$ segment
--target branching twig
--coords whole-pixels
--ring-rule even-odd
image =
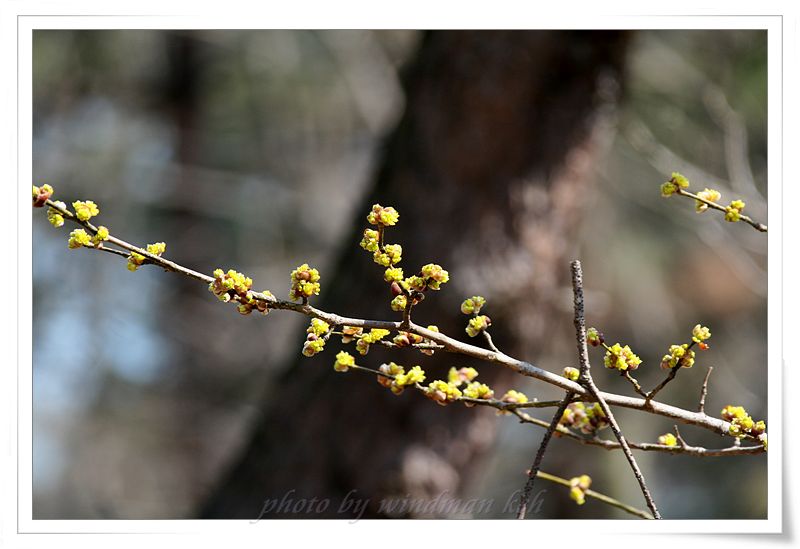
[[[123,251],[101,245],[96,246],[98,247],[91,248],[97,251],[105,252],[117,255],[123,257],[128,258],[129,254]]]
[[[715,457],[735,455],[757,455],[765,452],[763,446],[744,446],[736,445],[722,449],[711,449],[695,446],[687,446],[683,448],[652,443],[637,443],[628,441],[629,447],[633,450],[661,452],[673,454],[681,454],[699,457]],[[584,437],[570,431],[565,426],[559,426],[554,434],[557,437],[565,437],[585,445],[598,446],[610,451],[621,449],[621,445],[617,442],[596,437],[590,438]],[[548,422],[533,417],[517,408],[510,411],[522,422],[544,428],[549,426]]]
[[[687,191],[676,186],[675,193],[676,194],[688,197],[699,201],[713,209],[726,213],[727,209],[723,206],[715,202],[703,198],[694,193]],[[754,220],[748,216],[740,213],[739,215],[739,219],[747,223],[760,232],[767,232],[768,228],[767,226]]]
[[[713,367],[709,366],[701,388],[700,398],[699,402],[698,411],[700,413],[704,413],[705,403],[706,398],[708,390],[708,384],[709,380]]]
[[[653,516],[645,511],[636,508],[623,503],[615,499],[601,493],[589,489],[584,491],[584,495],[591,497],[609,505],[620,509],[631,514],[644,519],[653,519]],[[536,476],[543,479],[570,488],[571,486],[570,481],[566,479],[540,471],[538,471]]]
[[[623,370],[622,373],[623,377],[629,381],[633,387],[635,392],[646,399],[648,398],[648,396],[641,387],[637,380],[633,378],[627,370]]]
[[[628,441],[629,447],[635,450],[689,455],[699,457],[714,457],[734,455],[754,455],[766,452],[762,445],[745,447],[737,445],[722,449],[708,449],[703,447],[686,445],[682,447],[669,446],[652,443],[638,443]],[[550,423],[533,417],[522,410],[529,408],[540,408],[557,407],[561,405],[564,400],[538,401],[534,400],[526,403],[512,403],[494,399],[477,399],[460,396],[455,401],[467,404],[494,408],[501,412],[509,412],[518,418],[521,422],[546,429],[550,427]],[[601,447],[607,450],[618,450],[622,447],[618,442],[602,439],[598,437],[588,438],[574,433],[562,425],[558,425],[554,432],[554,436],[567,438],[585,445],[589,445]],[[395,376],[372,368],[361,366],[350,366],[351,370],[360,371],[393,380]],[[417,384],[414,388],[425,394],[425,388]]]
[[[582,271],[580,261],[571,262],[572,281],[574,297],[574,320],[580,365],[580,381],[596,399],[602,410],[628,461],[639,484],[644,497],[649,508],[656,519],[661,518],[647,486],[643,475],[618,424],[615,419],[608,404],[602,396],[593,381],[591,376],[586,334],[582,280]]]
[[[500,351],[495,345],[491,336],[488,331],[489,330],[483,330],[482,332],[484,337],[486,340],[488,345],[491,350],[497,353],[500,353]]]
[[[674,429],[676,440],[677,440],[680,447],[683,448],[687,446],[687,444],[681,435],[679,429],[677,425],[674,425]]]
[[[567,392],[554,415],[543,437],[532,465],[529,471],[527,480],[520,496],[520,504],[517,516],[517,519],[524,519],[526,514],[531,492],[547,447],[552,436],[573,396],[573,392]]]
[[[657,393],[661,391],[665,386],[675,378],[679,370],[683,368],[682,363],[688,356],[688,352],[695,345],[695,341],[691,341],[686,348],[686,354],[682,357],[678,359],[676,365],[672,368],[670,370],[666,377],[655,387],[651,391],[647,393],[645,397],[648,401],[653,399]]]

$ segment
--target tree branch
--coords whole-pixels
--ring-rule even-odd
[[[576,330],[576,336],[580,365],[580,381],[596,399],[608,421],[610,426],[622,449],[640,486],[641,490],[649,508],[656,519],[661,518],[647,486],[643,475],[618,424],[615,419],[608,404],[602,396],[593,381],[591,376],[586,334],[582,280],[582,270],[580,261],[576,260],[571,263],[572,281],[574,297],[574,322]]]
[[[726,213],[727,211],[725,207],[715,202],[702,198],[698,195],[680,188],[676,186],[675,194],[685,196],[701,202],[711,208]],[[747,223],[760,232],[767,232],[769,228],[765,225],[755,221],[747,215],[740,214],[739,219]]]
[[[706,398],[708,390],[708,384],[710,376],[714,368],[710,366],[708,369],[701,388],[698,410],[699,413],[704,413],[705,403]]]
[[[554,431],[557,428],[566,408],[573,398],[573,392],[567,392],[563,400],[562,400],[549,425],[538,448],[537,453],[528,474],[528,478],[522,491],[520,498],[520,504],[517,516],[517,519],[524,519],[526,514],[531,492],[547,447]]]
[[[645,519],[653,519],[654,517],[645,511],[636,508],[623,503],[615,499],[601,493],[589,489],[584,491],[585,496],[591,497],[609,505],[618,508],[635,516]],[[569,480],[540,471],[536,473],[538,477],[564,486],[570,489],[571,485]]]
[[[674,446],[669,446],[653,443],[637,443],[628,441],[629,447],[633,450],[661,452],[673,454],[683,454],[698,457],[715,457],[735,455],[757,455],[765,452],[763,446],[742,446],[736,445],[722,449],[709,449],[697,446],[687,446],[683,448]],[[557,437],[565,437],[585,445],[597,446],[610,451],[622,449],[618,442],[602,439],[597,437],[590,438],[584,437],[570,431],[565,426],[559,426],[553,434]],[[522,422],[544,428],[549,426],[548,422],[533,417],[517,408],[510,411]]]
[[[611,393],[599,392],[595,395],[583,386],[528,362],[522,361],[495,350],[489,350],[454,339],[440,332],[435,332],[410,322],[406,328],[402,322],[361,319],[347,317],[317,309],[307,303],[299,303],[280,300],[273,296],[257,292],[251,292],[253,298],[266,303],[269,309],[291,311],[314,318],[322,319],[332,325],[407,331],[417,334],[439,345],[446,351],[500,365],[525,376],[531,377],[572,393],[586,401],[596,401],[598,396],[610,405],[624,407],[658,415],[687,424],[699,426],[721,435],[729,436],[730,422],[709,416],[702,412],[695,412],[647,399],[640,399]],[[137,253],[146,257],[149,263],[207,284],[213,282],[214,278],[177,264],[161,256],[155,255],[109,234],[108,241],[128,251]],[[98,228],[87,221],[78,220],[73,213],[48,199],[46,205],[59,211],[64,217],[96,234]]]

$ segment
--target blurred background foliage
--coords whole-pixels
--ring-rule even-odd
[[[342,236],[362,212],[354,211],[381,161],[381,146],[405,108],[399,72],[413,57],[422,37],[418,31],[116,31],[35,31],[33,65],[33,171],[36,184],[51,183],[61,200],[92,199],[101,206],[102,222],[122,238],[139,244],[165,240],[169,258],[203,272],[230,265],[254,278],[257,288],[283,289],[294,266],[306,261],[326,272],[343,246]],[[196,285],[150,267],[129,274],[123,263],[101,254],[66,250],[66,231],[53,230],[36,210],[33,219],[34,331],[33,518],[190,518],[245,440],[261,396],[302,343],[300,315],[273,313],[267,319],[239,317]],[[715,186],[726,199],[743,198],[752,217],[767,223],[767,58],[766,31],[636,31],[630,44],[624,96],[616,114],[607,155],[594,167],[596,184],[580,227],[579,249],[586,276],[588,321],[612,340],[629,344],[645,361],[637,376],[646,387],[661,379],[658,363],[669,344],[685,341],[695,322],[712,327],[711,349],[662,393],[662,401],[695,408],[705,367],[714,366],[706,409],[713,414],[727,404],[744,405],[754,418],[767,420],[767,240],[744,224],[727,224],[714,211],[698,216],[689,200],[660,198],[658,186],[672,170],[683,172],[696,187]],[[763,456],[707,459],[638,453],[657,503],[673,518],[765,518],[767,462]],[[521,481],[542,433],[499,417],[503,427],[482,473],[464,485],[463,497],[496,498],[495,517]],[[546,457],[543,469],[566,477],[589,472],[597,489],[639,506],[642,498],[621,455],[557,440]],[[563,287],[563,316],[552,319],[550,344],[537,356],[522,357],[555,372],[574,361],[570,289]],[[625,516],[591,501],[579,509],[555,486],[539,486],[548,490],[539,517],[618,518]],[[630,440],[651,441],[673,427],[669,421],[620,409],[618,415]],[[717,448],[728,442],[700,429],[681,430],[688,442]],[[623,380],[598,370],[595,380],[607,391],[630,392]],[[550,396],[540,384],[521,379],[519,388],[535,396]]]

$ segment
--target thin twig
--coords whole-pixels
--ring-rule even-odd
[[[754,455],[765,453],[763,445],[753,446],[733,446],[722,449],[709,449],[697,446],[672,447],[659,444],[628,442],[629,447],[635,450],[689,455],[699,457],[714,457],[736,455]],[[563,400],[549,401],[533,401],[525,403],[510,403],[495,399],[475,399],[463,396],[456,398],[457,402],[494,408],[501,412],[509,412],[518,418],[520,422],[547,429],[551,423],[532,417],[521,409],[530,408],[543,408],[560,406]],[[558,425],[554,432],[554,436],[567,438],[585,445],[598,446],[610,451],[623,448],[618,442],[602,439],[598,437],[589,438],[580,436],[570,431],[564,426]],[[372,368],[354,365],[350,367],[351,370],[360,371],[393,380],[395,376]],[[425,393],[425,387],[418,385],[414,387],[421,393]]]
[[[545,433],[539,446],[533,463],[529,471],[527,480],[520,496],[520,504],[517,516],[517,519],[525,519],[528,504],[533,486],[548,444],[566,409],[573,397],[573,393],[567,392],[565,396],[554,415],[549,426]]]
[[[649,401],[650,400],[667,385],[670,381],[674,379],[677,374],[678,370],[680,370],[680,366],[676,365],[675,367],[671,369],[665,378],[655,387],[649,392],[645,395],[645,399]]]
[[[586,496],[591,497],[609,505],[618,508],[635,516],[645,519],[653,519],[653,516],[645,511],[632,507],[606,495],[592,490],[585,490],[584,493]],[[570,488],[571,486],[570,481],[566,479],[540,471],[538,471],[536,476],[543,479]]]
[[[678,443],[682,448],[687,446],[687,444],[681,435],[679,429],[677,425],[674,425],[674,430],[676,438],[677,439]]]
[[[500,353],[500,351],[495,345],[491,336],[487,330],[483,330],[482,332],[484,337],[486,340],[488,345],[491,350],[497,353]]]
[[[695,345],[695,341],[691,341],[686,348],[686,354],[678,360],[676,364],[669,372],[665,378],[645,396],[646,400],[652,400],[658,392],[659,392],[670,382],[675,378],[679,370],[683,368],[682,364],[684,360],[688,355],[688,351]]]
[[[757,455],[765,452],[763,445],[753,446],[733,446],[722,449],[709,449],[697,446],[691,446],[685,443],[682,447],[674,447],[651,443],[638,443],[628,441],[629,448],[636,450],[688,455],[699,457],[715,457],[735,455]],[[464,403],[495,408],[499,411],[507,411],[517,417],[521,422],[547,429],[550,423],[533,417],[521,410],[525,408],[540,408],[560,406],[564,400],[550,401],[534,401],[522,404],[516,403],[509,403],[494,399],[475,399],[461,396],[455,400]],[[558,425],[554,431],[554,436],[567,438],[585,445],[597,446],[609,450],[617,450],[622,448],[618,442],[602,439],[597,436],[590,438],[580,436],[570,431],[564,426]],[[351,370],[360,371],[393,380],[395,376],[372,368],[354,365],[350,367]],[[416,388],[421,394],[425,392],[425,388],[417,384]]]
[[[643,495],[649,508],[656,519],[661,518],[654,501],[647,486],[643,475],[618,424],[615,419],[609,406],[594,383],[591,376],[586,335],[582,278],[582,270],[580,261],[576,260],[571,263],[572,282],[574,297],[574,320],[580,365],[580,381],[595,397],[603,412],[627,459],[640,486]]]
[[[111,248],[104,246],[100,245],[95,247],[91,248],[97,251],[105,252],[117,255],[125,258],[129,257],[129,254],[123,251]]]
[[[711,449],[695,446],[687,446],[683,448],[652,443],[639,443],[628,441],[629,447],[633,450],[658,452],[689,455],[697,457],[717,457],[735,455],[756,455],[765,453],[763,445],[755,446],[733,446],[722,449]],[[618,442],[595,437],[589,438],[581,436],[560,425],[554,434],[557,437],[564,437],[585,445],[597,446],[610,451],[622,449]],[[520,410],[516,409],[511,411],[521,422],[544,428],[549,426],[548,422],[535,418]]]
[[[725,207],[715,202],[702,198],[696,194],[682,189],[675,184],[675,194],[682,195],[699,201],[711,208],[723,212],[727,212]],[[748,216],[743,214],[739,215],[740,220],[744,221],[760,232],[767,232],[768,230],[767,226],[761,223],[755,221]]]
[[[700,413],[704,413],[705,403],[706,398],[708,390],[708,385],[709,379],[713,369],[713,367],[709,366],[701,388],[700,398],[699,402],[698,411]]]
[[[629,381],[632,385],[636,393],[645,398],[648,396],[643,390],[637,380],[631,376],[629,372],[626,370],[622,372],[623,377]]]

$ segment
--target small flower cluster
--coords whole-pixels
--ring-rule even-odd
[[[60,210],[53,207],[48,208],[47,216],[48,220],[54,227],[58,228],[64,225],[64,218],[62,213]],[[57,207],[62,209],[62,210],[66,209],[66,204],[61,201],[55,201],[54,203]]]
[[[355,366],[355,361],[354,357],[345,351],[340,351],[336,356],[336,360],[334,364],[334,370],[338,372],[347,372],[349,368]]]
[[[487,329],[491,324],[491,320],[488,316],[484,315],[480,315],[470,319],[466,328],[465,329],[466,333],[471,337],[475,337]]]
[[[68,247],[71,249],[76,249],[84,246],[91,247],[91,238],[87,232],[83,229],[74,229],[70,234],[68,241]]]
[[[662,369],[667,370],[677,367],[690,368],[693,366],[695,359],[695,352],[689,348],[689,344],[683,344],[681,345],[671,345],[669,349],[669,353],[664,355],[660,365]]]
[[[721,194],[717,191],[713,189],[705,188],[704,190],[697,193],[697,196],[709,202],[716,202],[721,199]],[[708,209],[708,204],[700,200],[696,200],[695,208],[697,213],[701,213]]]
[[[383,231],[387,227],[396,225],[400,214],[392,207],[385,207],[375,203],[367,217],[368,223],[378,226],[377,230],[369,228],[365,229],[360,245],[366,251],[372,253],[374,262],[386,268],[383,279],[390,284],[393,297],[390,306],[393,311],[402,312],[410,305],[415,305],[424,298],[423,292],[429,289],[436,290],[440,289],[440,285],[447,282],[449,278],[448,272],[438,265],[432,263],[423,266],[419,274],[405,278],[403,269],[396,266],[402,259],[402,247],[398,244],[383,244]]]
[[[670,447],[675,447],[678,445],[678,441],[675,435],[671,433],[667,433],[658,437],[658,444]]]
[[[494,395],[493,390],[487,385],[473,380],[478,376],[478,371],[471,367],[463,367],[458,369],[454,368],[450,368],[448,375],[448,385],[458,388],[465,384],[462,393],[463,397],[474,399],[490,400]],[[469,402],[465,402],[466,407],[472,407],[476,404]]]
[[[236,296],[243,297],[247,294],[251,287],[253,282],[251,278],[247,277],[243,274],[231,269],[226,272],[217,267],[213,273],[215,279],[209,285],[209,291],[213,293],[220,301],[226,302],[230,301],[232,297],[231,292]]]
[[[746,204],[741,200],[735,200],[730,202],[729,206],[725,207],[725,220],[729,222],[736,222],[740,220],[742,212]]]
[[[360,246],[365,250],[373,253],[378,251],[379,245],[379,234],[377,230],[367,228],[364,231]]]
[[[265,315],[270,312],[267,302],[261,299],[257,299],[250,289],[253,285],[253,279],[229,268],[227,273],[221,269],[214,269],[214,279],[208,286],[208,291],[215,295],[221,301],[225,303],[233,299],[238,303],[237,310],[244,315],[248,315],[255,310]],[[160,256],[166,248],[163,242],[147,245],[147,251]],[[263,290],[261,293],[268,297],[274,297],[269,290]],[[130,254],[135,256],[144,257],[137,254]]]
[[[585,434],[593,434],[605,428],[609,425],[608,421],[599,404],[595,403],[576,402],[568,405],[563,414],[559,424],[575,429]]]
[[[326,336],[331,328],[329,324],[323,320],[318,318],[312,318],[311,323],[306,330],[307,335],[305,343],[303,343],[303,355],[308,356],[313,356],[321,351],[325,348]],[[337,365],[342,353],[336,356]],[[346,368],[337,372],[347,372]],[[355,362],[349,365],[353,366]]]
[[[381,329],[371,329],[369,333],[362,333],[357,336],[356,349],[361,355],[365,355],[368,353],[370,345],[379,341],[391,333],[389,330]]]
[[[594,327],[587,328],[587,343],[595,347],[600,345],[604,343],[604,339],[603,334]]]
[[[472,382],[478,375],[477,370],[471,367],[463,367],[458,369],[451,367],[448,373],[448,382],[457,386],[459,386],[464,383]]]
[[[606,368],[612,369],[616,369],[620,371],[632,371],[638,368],[642,361],[636,354],[634,354],[628,345],[622,346],[616,342],[613,346],[608,347],[604,359],[604,364]]]
[[[578,477],[574,477],[570,479],[570,497],[579,505],[583,505],[585,502],[585,495],[591,485],[592,480],[590,476],[584,474]]]
[[[302,353],[304,356],[311,357],[323,350],[327,339],[325,337],[330,329],[329,323],[317,318],[312,318],[310,325],[307,329],[307,338],[303,346]],[[337,362],[339,357],[337,354]]]
[[[389,283],[396,282],[403,280],[403,272],[402,268],[396,267],[387,268],[384,274],[384,280]]]
[[[384,207],[379,204],[374,204],[370,212],[367,217],[367,220],[371,225],[382,226],[395,226],[399,219],[399,213],[392,207]]]
[[[486,385],[473,380],[479,375],[477,370],[471,367],[463,367],[458,369],[451,367],[448,373],[448,381],[438,380],[431,382],[426,390],[426,395],[440,405],[445,405],[463,396],[468,398],[477,399],[491,399],[495,393]],[[469,407],[474,406],[474,403],[465,403]],[[466,384],[462,394],[460,387]]]
[[[485,298],[481,296],[474,296],[463,301],[460,308],[463,314],[470,314],[475,315],[469,320],[465,332],[471,337],[476,337],[482,332],[488,329],[491,324],[491,319],[486,315],[479,315],[480,311],[486,304]]]
[[[76,201],[71,204],[75,210],[76,217],[81,221],[87,221],[100,213],[99,208],[93,201],[85,201]]]
[[[663,197],[669,197],[680,189],[684,189],[689,187],[689,182],[687,178],[681,174],[676,172],[673,172],[670,180],[661,185],[661,193]]]
[[[127,269],[132,272],[136,271],[140,266],[144,264],[147,258],[143,255],[132,251],[128,257]],[[166,244],[163,242],[158,242],[153,244],[148,244],[146,248],[147,252],[153,255],[160,256],[166,251]],[[218,269],[215,272],[215,277],[217,271],[222,271]],[[236,271],[228,271],[232,273]]]
[[[467,315],[472,314],[476,315],[480,313],[481,308],[486,304],[485,298],[481,296],[474,296],[463,301],[460,308],[462,313]]]
[[[392,299],[390,306],[393,311],[404,312],[411,306],[415,305],[424,299],[424,292],[429,289],[434,290],[439,290],[441,285],[449,281],[449,273],[439,265],[431,263],[423,266],[419,274],[404,278],[404,270],[396,265],[402,260],[402,247],[398,244],[385,244],[383,240],[385,228],[396,225],[399,219],[399,213],[392,207],[385,207],[375,203],[367,217],[367,221],[372,225],[377,226],[377,230],[368,227],[364,230],[360,246],[366,251],[372,254],[374,262],[386,268],[384,272],[384,280],[391,285]]]
[[[405,347],[422,343],[425,339],[421,336],[410,332],[401,331],[392,339],[392,343],[399,347]]]
[[[382,232],[385,227],[396,225],[400,214],[392,207],[384,207],[379,204],[374,204],[371,211],[366,218],[371,225],[379,226],[379,230],[367,228],[364,231],[360,246],[367,251],[373,254],[373,262],[387,268],[384,277],[387,282],[393,282],[402,280],[403,276],[402,268],[393,267],[402,260],[402,247],[398,244],[382,244]]]
[[[692,340],[697,343],[700,349],[705,350],[709,347],[707,343],[704,342],[709,339],[710,339],[711,335],[709,328],[696,324],[692,331]]]
[[[376,251],[373,255],[374,262],[388,269],[384,273],[384,279],[395,277],[399,271],[400,278],[402,278],[402,269],[398,268],[392,268],[391,266],[395,265],[401,261],[402,257],[402,246],[398,244],[386,244],[381,251]]]
[[[510,390],[505,393],[501,399],[504,402],[514,404],[524,404],[529,402],[528,397],[524,393],[514,390]]]
[[[231,269],[226,272],[219,268],[213,272],[214,279],[209,285],[209,289],[221,302],[228,302],[234,299],[238,304],[237,309],[240,314],[247,315],[256,310],[265,315],[269,312],[268,303],[262,299],[257,299],[251,289],[253,280],[243,274]],[[160,255],[165,250],[165,246],[162,242],[154,245],[148,245],[148,252]],[[274,297],[270,291],[264,289],[261,293],[270,298]],[[140,254],[131,254],[135,256],[144,259]],[[129,258],[129,269],[131,262]]]
[[[428,264],[423,266],[420,274],[409,277],[399,283],[401,291],[422,293],[430,289],[435,290],[439,290],[441,284],[446,283],[449,279],[449,273],[436,264]],[[417,295],[414,300],[419,301],[425,296]]]
[[[377,375],[377,382],[383,386],[389,388],[394,394],[398,395],[403,392],[403,387],[396,387],[394,384],[394,376],[405,373],[404,367],[392,362],[387,364],[385,363],[379,367],[379,371],[386,375]],[[393,376],[391,377],[385,377],[387,376]]]
[[[580,376],[580,372],[577,368],[571,367],[565,367],[563,370],[563,376],[569,380],[577,382]]]
[[[721,417],[726,421],[730,422],[729,434],[736,437],[743,437],[747,435],[760,439],[766,448],[766,426],[763,420],[757,422],[753,420],[743,407],[728,405],[721,410]]]
[[[668,353],[663,356],[660,365],[662,369],[669,370],[677,367],[690,368],[694,365],[696,353],[690,348],[696,343],[701,350],[707,350],[710,346],[705,342],[711,337],[711,333],[708,327],[697,324],[692,330],[692,343],[679,345],[670,345]]]
[[[438,404],[443,406],[458,399],[463,395],[456,385],[440,380],[435,380],[429,384],[425,392],[426,396]]]
[[[249,315],[254,309],[266,316],[269,312],[268,303],[264,300],[256,298],[253,292],[248,292],[245,296],[239,298],[240,302],[237,308],[238,312],[243,315]],[[274,298],[273,294],[268,290],[262,290],[261,293],[271,298]]]
[[[510,404],[514,404],[519,405],[528,403],[529,401],[528,397],[524,393],[514,390],[509,390],[501,397],[500,401]],[[499,415],[504,415],[508,413],[507,411],[503,410],[498,410],[497,413]]]
[[[480,399],[487,400],[492,399],[494,395],[494,391],[487,385],[476,381],[472,381],[464,388],[462,396],[473,399]],[[476,404],[469,402],[465,402],[466,407],[472,407]]]
[[[33,207],[42,207],[45,205],[47,200],[51,197],[54,191],[53,187],[48,184],[45,184],[40,187],[36,186],[32,186],[32,201]]]
[[[415,287],[414,289],[421,291],[425,291],[426,289],[439,290],[441,284],[447,283],[449,280],[449,273],[437,264],[430,263],[422,266],[420,277],[423,281],[423,288]]]
[[[419,365],[413,366],[407,373],[404,367],[393,362],[387,364],[383,364],[379,367],[379,371],[388,376],[393,376],[393,378],[379,375],[377,378],[378,383],[390,389],[396,395],[401,394],[406,387],[415,385],[424,381],[426,376],[424,371]]]
[[[109,236],[109,230],[104,226],[100,226],[92,237],[83,229],[76,229],[71,232],[68,241],[68,246],[70,249],[74,249],[82,247],[99,247],[103,241],[107,240]],[[63,225],[63,217],[61,222]]]
[[[398,293],[392,300],[390,303],[390,306],[393,311],[401,312],[404,311],[408,303],[408,297],[402,293]],[[393,292],[395,286],[397,287],[397,292],[403,292],[399,289],[400,287],[395,285],[393,285]]]
[[[433,341],[413,333],[405,331],[401,331],[392,339],[392,343],[398,347],[404,347],[421,344],[432,344]],[[424,349],[420,348],[419,351],[424,354],[430,356],[434,354],[434,349]],[[427,329],[435,332],[439,332],[438,326],[433,325],[429,325]]]
[[[384,276],[387,282],[402,279],[402,268],[391,267],[402,261],[402,247],[398,244],[386,244],[381,248],[379,241],[379,232],[371,229],[365,229],[363,238],[360,244],[363,249],[373,253],[373,261],[382,266],[387,267]]]
[[[102,225],[98,227],[96,234],[92,238],[92,244],[96,247],[100,245],[104,241],[108,240],[109,235],[109,231],[106,227]]]
[[[300,300],[306,300],[313,295],[318,295],[320,291],[320,275],[317,269],[311,268],[306,262],[291,272],[291,286],[289,294],[289,299],[293,301]]]
[[[358,337],[363,333],[363,329],[359,327],[345,326],[341,330],[342,338],[342,343],[347,344],[351,342]]]

